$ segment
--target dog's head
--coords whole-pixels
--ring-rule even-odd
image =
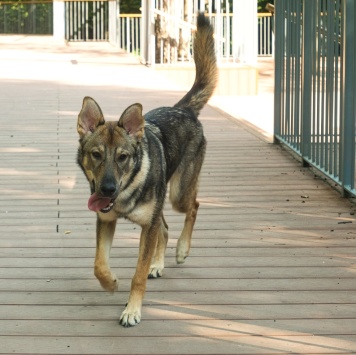
[[[130,178],[130,172],[134,169],[135,157],[137,149],[144,134],[144,119],[142,115],[142,106],[139,104],[135,104],[128,107],[117,122],[105,122],[102,111],[94,99],[88,97],[84,97],[82,108],[78,116],[77,130],[80,138],[80,143],[77,160],[88,180],[91,188],[91,196],[88,202],[89,209],[96,212],[100,211],[105,213],[111,210],[120,191],[120,187],[126,183]]]

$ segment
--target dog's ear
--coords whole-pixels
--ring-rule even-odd
[[[144,128],[145,122],[142,113],[142,104],[137,103],[130,106],[124,111],[119,120],[118,125],[124,128],[128,134],[133,136],[138,140],[142,138],[144,132]]]
[[[90,97],[84,97],[82,108],[78,116],[77,129],[79,135],[82,139],[87,133],[92,133],[98,126],[104,124],[105,122],[102,111],[96,101]]]

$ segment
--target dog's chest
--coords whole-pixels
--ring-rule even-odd
[[[152,217],[155,210],[156,205],[156,201],[153,199],[151,201],[137,205],[126,217],[127,218],[131,221],[140,225],[146,225],[151,223]]]

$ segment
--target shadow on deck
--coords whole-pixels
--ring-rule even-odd
[[[119,292],[113,296],[105,293],[93,276],[95,245],[95,216],[87,210],[88,186],[75,162],[77,145],[76,120],[84,95],[92,96],[101,104],[107,119],[118,119],[125,106],[138,101],[142,103],[145,112],[155,107],[174,104],[184,94],[151,70],[138,64],[130,57],[105,44],[79,44],[65,45],[18,37],[16,44],[7,37],[0,40],[0,153],[0,354],[275,354],[291,352],[305,354],[352,354],[356,348],[356,254],[355,207],[351,201],[342,198],[321,178],[304,168],[279,146],[260,139],[243,124],[208,105],[201,114],[208,142],[208,149],[202,174],[199,198],[201,205],[194,234],[191,255],[183,266],[175,265],[175,244],[183,223],[183,217],[166,208],[170,234],[164,278],[149,281],[143,308],[143,322],[135,328],[125,329],[118,325],[118,318],[125,305],[136,262],[139,228],[124,221],[119,221],[110,264],[120,277]]]

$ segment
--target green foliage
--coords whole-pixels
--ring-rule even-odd
[[[265,10],[267,3],[269,3],[274,4],[274,0],[257,0],[258,2],[257,8],[258,6],[258,12],[267,12],[266,8]]]
[[[2,19],[0,22],[0,33],[7,34],[52,34],[53,30],[53,6],[52,2],[46,1],[42,1],[33,2],[18,0],[7,1],[9,2],[4,1],[0,3],[0,18]]]
[[[141,0],[120,0],[120,13],[123,14],[138,14],[142,12],[140,10],[141,6]]]

